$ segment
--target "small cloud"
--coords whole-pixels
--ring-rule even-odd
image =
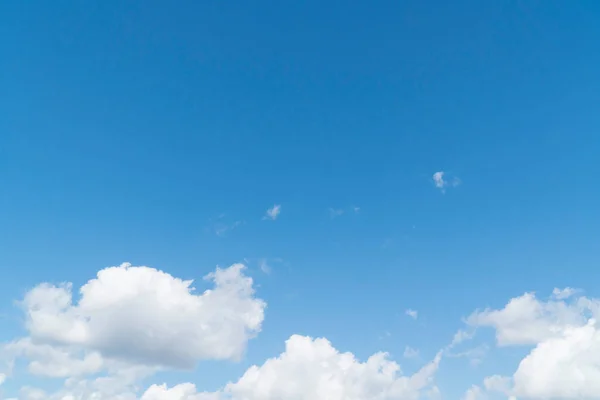
[[[392,336],[390,332],[388,331],[384,331],[382,335],[379,336],[379,339],[382,340],[388,338]]]
[[[418,358],[419,354],[419,351],[409,346],[406,346],[403,356],[406,358],[411,359]]]
[[[237,228],[238,227],[244,222],[241,221],[235,221],[235,222],[229,225],[218,223],[215,225],[214,230],[216,235],[220,237],[222,237],[226,235],[226,233]]]
[[[225,221],[227,215],[223,213],[217,217],[209,220],[210,225],[205,230],[209,232],[213,232],[216,236],[223,237],[229,232],[241,226],[244,222],[239,220],[231,223]]]
[[[463,342],[471,339],[475,336],[475,332],[473,331],[468,331],[461,329],[457,331],[453,337],[452,341],[447,347],[448,351]]]
[[[278,217],[281,211],[281,205],[275,204],[274,206],[270,208],[266,211],[266,215],[262,218],[265,219],[276,220]]]
[[[354,206],[350,207],[344,208],[335,208],[331,207],[327,210],[329,210],[330,217],[333,219],[342,215],[348,212],[356,214],[358,214],[360,210],[360,207]]]
[[[245,258],[244,260],[247,264],[251,264],[256,265],[258,269],[265,274],[269,275],[274,269],[278,269],[281,267],[290,267],[289,263],[283,259],[278,257],[264,257],[260,258],[256,258],[250,259]]]
[[[329,208],[330,217],[332,218],[332,219],[342,215],[344,212],[344,210],[343,209],[339,209]]]
[[[555,288],[554,289],[552,293],[552,297],[557,300],[564,300],[580,292],[580,290],[571,288],[567,287],[563,289]]]
[[[443,193],[445,193],[447,187],[455,187],[459,186],[461,182],[458,177],[448,177],[447,173],[443,171],[438,171],[433,174],[432,179],[435,186],[437,188]]]
[[[272,273],[271,272],[271,266],[268,264],[267,259],[260,259],[259,262],[259,267],[263,273],[268,274]]]
[[[407,309],[405,313],[410,317],[416,320],[418,317],[418,312],[416,310],[408,309]]]
[[[468,358],[472,366],[478,366],[489,350],[489,346],[487,344],[483,344],[476,347],[467,350],[462,352],[454,353],[446,353],[447,357],[456,358]]]

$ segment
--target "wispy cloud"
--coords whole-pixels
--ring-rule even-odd
[[[342,215],[343,213],[344,215],[344,211],[343,209],[339,209],[329,208],[329,212],[330,216],[332,219]]]
[[[382,335],[379,336],[379,340],[383,340],[391,337],[392,336],[391,332],[387,331],[384,331]]]
[[[433,174],[432,179],[435,186],[437,188],[444,194],[448,187],[455,187],[459,186],[461,182],[459,178],[454,176],[449,176],[446,172],[442,171],[438,171]]]
[[[484,357],[485,357],[490,347],[486,344],[482,344],[480,345],[466,350],[461,352],[453,353],[447,352],[446,356],[453,358],[467,358],[473,366],[479,365]]]
[[[290,268],[290,264],[282,258],[278,257],[263,257],[259,258],[244,258],[244,262],[249,265],[255,265],[259,270],[265,274],[269,275],[275,269],[280,269],[281,267],[285,267]]]
[[[327,210],[329,210],[330,217],[333,219],[342,215],[346,213],[347,212],[354,213],[356,214],[360,212],[360,207],[354,206],[346,208],[335,208],[331,207]]]
[[[280,214],[281,212],[281,205],[277,204],[275,204],[275,205],[267,210],[265,216],[262,218],[265,219],[276,220]]]
[[[266,274],[270,274],[272,269],[271,270],[271,266],[268,263],[267,259],[260,259],[259,262],[259,267],[262,272]]]
[[[455,334],[453,337],[452,341],[448,347],[448,349],[451,349],[463,342],[471,339],[475,336],[475,332],[472,330],[468,331],[463,329],[459,329]]]
[[[244,224],[244,221],[238,220],[231,222],[226,221],[226,214],[224,213],[213,219],[209,220],[210,225],[206,229],[210,232],[214,233],[216,236],[223,237],[233,230]]]
[[[565,289],[554,288],[553,293],[552,291],[552,296],[554,299],[561,300],[567,299],[580,292],[580,290],[569,287],[563,288]]]
[[[416,320],[418,317],[418,311],[410,309],[407,309],[405,312],[408,316]]]
[[[244,223],[241,221],[236,221],[231,224],[228,225],[219,223],[215,225],[214,230],[216,235],[222,237],[226,235],[229,232],[235,229]]]
[[[406,346],[406,347],[403,354],[404,358],[415,359],[413,358],[418,358],[419,354],[419,351],[409,346]]]

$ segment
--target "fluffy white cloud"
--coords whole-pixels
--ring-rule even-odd
[[[222,398],[220,393],[198,393],[196,387],[193,383],[183,383],[175,386],[169,389],[166,384],[158,385],[153,385],[142,395],[141,400],[219,400]]]
[[[565,326],[572,325],[580,325],[585,322],[585,317],[581,312],[581,308],[576,304],[570,304],[563,301],[554,301],[542,302],[537,299],[533,293],[526,293],[519,297],[511,299],[503,309],[478,311],[468,317],[467,322],[473,326],[487,326],[495,328],[498,344],[502,346],[509,345],[533,345],[550,338],[560,336]]]
[[[190,281],[181,280],[161,271],[146,267],[133,267],[129,263],[99,271],[96,278],[81,286],[79,302],[73,302],[71,284],[59,286],[41,284],[28,292],[23,302],[27,317],[26,325],[32,340],[39,344],[79,348],[91,352],[85,364],[100,364],[98,355],[148,365],[189,368],[201,359],[238,359],[244,352],[247,341],[260,331],[264,316],[265,302],[255,298],[252,279],[243,274],[244,266],[237,264],[225,269],[218,269],[205,278],[214,282],[215,288],[196,295]],[[30,343],[23,349],[26,353],[32,351]],[[34,364],[37,370],[48,369],[42,365]],[[44,350],[38,347],[36,351],[50,351],[48,346]],[[61,358],[55,353],[52,358]],[[14,346],[25,346],[23,342]]]
[[[441,353],[412,376],[403,376],[397,363],[389,360],[387,353],[376,353],[362,363],[351,353],[341,353],[332,346],[330,342],[322,338],[317,339],[295,335],[286,340],[286,349],[280,356],[267,360],[263,365],[250,367],[237,382],[231,382],[216,392],[199,392],[193,383],[183,383],[170,388],[163,384],[153,384],[141,395],[140,400],[278,400],[282,399],[297,400],[415,400],[422,397],[437,398],[440,392],[432,382],[441,360]],[[46,394],[38,389],[26,388],[21,393],[19,400],[138,400],[134,384],[139,378],[138,372],[125,370],[115,370],[113,376],[94,379],[90,381],[83,379],[69,379],[63,389],[53,394]]]
[[[3,347],[4,352],[12,358],[23,357],[29,360],[28,369],[31,374],[58,378],[61,377],[73,377],[97,373],[106,366],[105,359],[97,352],[78,352],[76,349],[46,344],[37,344],[32,342],[31,338],[25,338],[9,343]]]
[[[440,392],[432,383],[441,358],[441,353],[411,377],[402,375],[398,364],[389,360],[386,353],[377,353],[364,362],[358,361],[352,353],[340,353],[327,340],[294,335],[286,342],[286,349],[281,355],[249,369],[235,382],[230,382],[217,392],[199,392],[192,383],[184,383],[170,388],[165,385],[152,385],[139,396],[139,384],[141,380],[164,368],[187,368],[204,359],[237,359],[243,352],[248,340],[259,332],[264,316],[265,303],[255,297],[252,279],[244,275],[244,265],[237,264],[225,269],[218,269],[205,278],[215,283],[212,289],[196,295],[191,281],[182,280],[156,269],[124,264],[99,271],[96,278],[89,281],[79,289],[79,296],[74,298],[72,285],[41,284],[29,291],[22,302],[28,336],[3,345],[2,353],[12,359],[21,358],[28,361],[28,371],[32,374],[55,378],[66,378],[63,388],[53,393],[30,387],[22,388],[19,400],[278,400],[283,398],[293,400],[379,400],[414,399]]]
[[[439,365],[441,354],[412,376],[401,376],[399,365],[388,359],[386,353],[373,354],[366,362],[359,362],[352,353],[342,353],[337,350],[325,338],[313,339],[309,337],[294,335],[287,340],[285,352],[278,357],[267,360],[262,366],[252,366],[237,382],[227,384],[222,391],[215,393],[198,393],[192,384],[182,384],[169,389],[164,385],[155,385],[149,388],[143,396],[141,400],[278,400],[282,399],[291,400],[404,400],[417,399],[428,390],[433,389],[433,377]]]
[[[539,343],[531,353],[523,359],[513,377],[514,383],[514,394],[518,397],[544,399],[550,398],[571,399],[585,399],[600,398],[600,332],[595,320],[591,319],[586,326],[572,327],[566,327],[560,337],[551,338]]]
[[[275,204],[274,206],[270,208],[266,211],[266,216],[265,214],[264,219],[276,220],[280,214],[281,210],[281,205]]]
[[[414,319],[417,319],[418,317],[418,311],[410,309],[407,309],[405,312],[405,314]]]
[[[337,351],[327,339],[293,335],[288,339],[283,353],[249,369],[237,380],[224,385],[217,392],[203,392],[190,382],[172,386],[154,384],[141,391],[140,382],[160,370],[171,368],[188,368],[205,359],[238,359],[244,352],[247,342],[261,330],[266,304],[255,296],[252,279],[244,275],[244,266],[239,264],[210,273],[205,279],[213,282],[214,288],[196,294],[191,282],[179,279],[157,269],[124,265],[104,269],[79,289],[76,299],[71,284],[58,285],[42,284],[29,291],[22,302],[28,336],[3,345],[1,355],[11,362],[18,358],[25,359],[29,374],[66,379],[63,388],[51,394],[28,386],[21,390],[18,400],[376,400],[439,399],[440,393],[434,380],[442,355],[480,360],[488,346],[486,342],[470,349],[454,352],[461,343],[472,339],[478,329],[493,328],[498,346],[526,346],[530,352],[516,365],[512,376],[493,375],[470,387],[462,397],[466,400],[493,398],[499,394],[510,399],[585,399],[600,398],[600,308],[600,300],[581,296],[579,291],[571,288],[555,289],[547,299],[540,299],[530,292],[512,299],[499,309],[477,310],[465,319],[467,327],[458,331],[449,345],[431,361],[413,375],[402,375],[399,365],[389,359],[386,353],[376,353],[361,363],[353,354]],[[414,358],[418,353],[407,346],[404,357]],[[406,310],[407,315],[417,319],[417,311]],[[7,370],[0,373],[0,385],[6,377]]]
[[[578,292],[571,289],[555,289],[549,301],[538,300],[531,292],[510,300],[506,306],[499,310],[488,310],[473,313],[466,321],[472,325],[493,327],[496,331],[497,343],[502,346],[515,345],[528,345],[533,347],[530,353],[521,361],[512,377],[492,376],[483,381],[487,391],[501,392],[506,395],[526,399],[585,399],[600,398],[600,326],[597,321],[600,305],[598,300],[584,297],[572,298]]]

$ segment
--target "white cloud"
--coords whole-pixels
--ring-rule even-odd
[[[164,384],[153,384],[141,395],[140,400],[278,400],[282,399],[301,400],[363,400],[367,399],[388,400],[416,400],[423,397],[434,399],[439,397],[439,391],[434,384],[434,377],[441,359],[441,353],[411,376],[402,375],[399,365],[388,359],[387,353],[376,353],[362,363],[351,353],[342,353],[335,349],[330,342],[323,338],[315,339],[306,336],[294,335],[286,341],[285,351],[277,357],[266,360],[263,364],[250,367],[237,381],[228,383],[216,392],[199,392],[193,383],[183,383],[169,388]],[[58,400],[72,399],[93,400],[138,400],[134,384],[136,378],[120,371],[114,376],[90,380],[68,380],[64,388],[53,394],[47,395],[36,389],[26,389],[19,397],[23,400],[31,399]]]
[[[436,188],[440,189],[441,192],[444,193],[448,187],[457,187],[461,182],[458,177],[452,177],[448,178],[448,174],[443,171],[438,171],[433,174],[432,179],[434,184]]]
[[[553,298],[554,298],[558,300],[563,300],[573,296],[574,295],[580,292],[579,291],[579,290],[568,287],[564,288],[565,289],[554,288],[552,294]]]
[[[266,211],[266,215],[262,218],[265,219],[276,220],[280,214],[281,210],[281,205],[276,204],[272,207],[270,208]]]
[[[474,332],[472,331],[467,331],[463,329],[459,329],[455,334],[449,346],[448,345],[448,349],[450,349],[454,347],[467,340],[471,340],[474,336]]]
[[[213,283],[212,290],[196,293],[191,283],[155,269],[124,264],[99,271],[96,277],[81,287],[75,298],[71,284],[56,285],[40,284],[28,292],[22,302],[28,336],[3,344],[1,355],[4,359],[24,361],[30,375],[65,379],[63,388],[53,393],[46,393],[38,388],[24,387],[19,394],[18,400],[394,400],[439,399],[441,395],[434,381],[442,355],[480,360],[487,350],[487,343],[454,353],[459,344],[474,338],[475,332],[487,328],[494,329],[498,351],[507,346],[523,346],[526,354],[509,374],[488,376],[481,382],[469,382],[463,400],[493,399],[499,396],[511,399],[566,399],[575,400],[600,398],[600,304],[600,300],[581,296],[579,289],[555,289],[550,297],[541,299],[529,292],[514,298],[497,309],[477,310],[465,319],[466,327],[458,331],[445,349],[413,375],[403,374],[399,365],[383,353],[375,353],[365,361],[358,360],[352,353],[338,351],[327,339],[293,335],[287,340],[284,352],[246,370],[239,378],[223,385],[216,392],[205,392],[190,382],[169,387],[163,384],[142,384],[158,371],[192,367],[199,361],[209,359],[236,360],[243,354],[248,341],[261,330],[266,304],[255,296],[252,279],[244,275],[244,265],[238,264],[211,273],[205,278]],[[406,358],[418,358],[418,351],[407,346],[404,352]],[[0,384],[15,371],[0,371]],[[405,314],[417,319],[417,311],[408,309]]]
[[[544,340],[561,335],[563,328],[571,323],[575,325],[583,323],[584,318],[579,307],[559,301],[540,302],[533,293],[526,293],[519,297],[511,299],[507,305],[501,310],[491,310],[477,311],[467,318],[467,323],[473,326],[487,326],[495,328],[498,344],[502,346],[519,344],[523,345],[530,344],[536,344]]]
[[[483,398],[483,394],[482,390],[479,386],[475,385],[473,385],[467,390],[465,394],[462,398],[462,400],[478,400]]]
[[[506,394],[510,391],[511,382],[511,378],[498,375],[495,375],[484,378],[484,386],[487,391],[491,391],[498,392]]]
[[[460,358],[466,358],[470,361],[471,365],[475,366],[481,363],[483,359],[486,355],[490,347],[486,344],[481,344],[481,345],[459,352],[453,353],[449,353],[445,354],[449,357]]]
[[[418,317],[418,311],[410,309],[407,309],[405,312],[408,316],[414,319],[417,319]]]
[[[484,382],[486,390],[500,392],[510,397],[530,399],[583,399],[600,398],[600,330],[597,320],[600,309],[600,302],[596,299],[590,299],[585,297],[573,298],[574,294],[555,290],[549,301],[541,301],[531,293],[512,299],[500,310],[488,310],[473,313],[467,320],[470,324],[482,327],[487,326],[495,328],[497,341],[500,346],[533,346],[532,350],[519,364],[512,377],[494,376],[486,378]]]
[[[237,264],[225,269],[218,269],[205,278],[214,282],[215,288],[196,295],[190,281],[185,281],[158,270],[146,267],[133,267],[129,264],[99,270],[96,279],[91,280],[81,287],[79,301],[73,304],[71,284],[56,286],[42,283],[26,294],[23,304],[26,314],[26,325],[32,339],[36,343],[76,347],[108,357],[149,365],[183,367],[191,367],[200,359],[237,359],[243,354],[247,341],[260,331],[264,316],[265,302],[255,298],[251,279],[243,274],[244,266]]]
[[[534,398],[588,399],[600,397],[600,334],[595,320],[591,319],[586,326],[566,327],[560,337],[551,338],[539,343],[533,351],[523,359],[513,377],[514,383],[514,393],[517,397]]]
[[[325,339],[313,339],[309,337],[294,335],[287,340],[285,352],[278,357],[269,359],[263,365],[250,367],[237,382],[227,384],[219,393],[197,393],[194,386],[190,384],[179,385],[169,389],[165,386],[151,386],[141,400],[278,400],[282,399],[299,400],[362,400],[371,399],[386,400],[417,399],[429,389],[433,388],[433,378],[440,362],[441,354],[412,376],[404,376],[400,374],[400,367],[383,353],[374,354],[365,362],[358,361],[352,353],[340,353]]]
[[[214,229],[215,234],[220,237],[224,236],[229,232],[237,228],[243,224],[243,222],[241,221],[236,221],[230,224],[226,224],[221,222],[215,224]]]
[[[28,371],[34,375],[44,376],[57,378],[64,377],[75,377],[97,373],[106,367],[106,363],[100,353],[93,351],[89,352],[83,351],[79,351],[70,347],[63,347],[55,345],[45,344],[37,344],[32,342],[31,338],[23,338],[7,344],[4,347],[4,352],[13,358],[22,357],[30,361],[28,365]]]

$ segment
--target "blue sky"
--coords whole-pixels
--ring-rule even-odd
[[[82,2],[4,1],[0,6],[0,110],[0,266],[5,273],[0,282],[1,339],[7,342],[32,334],[25,328],[27,319],[17,304],[30,289],[43,282],[73,282],[74,293],[101,269],[126,262],[157,268],[183,279],[195,279],[198,291],[211,286],[200,279],[218,266],[246,263],[258,297],[267,303],[263,325],[239,362],[202,360],[194,371],[161,371],[146,382],[195,382],[200,390],[214,391],[230,380],[236,381],[248,367],[284,352],[284,342],[293,334],[327,338],[339,350],[353,352],[361,361],[377,351],[388,351],[408,375],[435,357],[476,309],[502,309],[509,300],[531,290],[548,297],[555,287],[583,288],[588,296],[598,295],[599,185],[600,63],[600,6],[595,2],[482,2],[478,1],[274,2]],[[434,378],[444,399],[459,398],[470,386],[493,374],[512,375],[527,351],[497,348],[493,331],[486,331],[464,347],[465,351],[484,344],[490,348],[477,366],[466,357],[444,357]],[[16,370],[4,383],[6,397],[17,396],[18,387],[34,383],[49,391],[63,383]],[[432,176],[442,171],[447,182],[461,181],[440,191]],[[419,350],[420,359],[403,359],[406,345]],[[281,207],[276,219],[263,217],[274,204]],[[407,308],[419,311],[416,320],[404,314]]]

